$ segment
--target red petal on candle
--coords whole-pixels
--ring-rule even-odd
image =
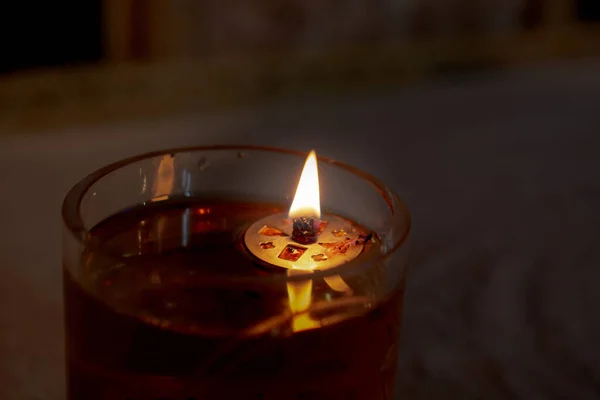
[[[349,248],[356,246],[361,245],[368,241],[372,239],[372,234],[366,235],[360,234],[357,238],[353,239],[347,237],[343,240],[336,242],[330,242],[328,243],[324,242],[320,242],[319,245],[327,249],[326,250],[325,254],[330,257],[339,254],[343,254],[347,252]]]
[[[346,238],[346,239],[336,243],[336,245],[328,250],[327,253],[329,255],[344,254],[356,241],[351,240],[350,238]]]
[[[338,242],[320,242],[319,245],[326,248],[332,248],[336,246]]]
[[[325,228],[328,224],[328,222],[326,221],[320,221],[319,224],[317,232],[317,235],[319,235],[323,232]]]
[[[258,233],[261,235],[266,236],[287,236],[285,233],[280,230],[276,228],[269,227],[265,225],[260,229]]]
[[[259,243],[259,246],[263,249],[271,249],[275,247],[276,246],[272,243],[274,242],[267,241],[269,242],[263,242]]]
[[[282,251],[278,256],[278,258],[288,261],[294,262],[298,260],[304,253],[307,249],[303,247],[288,244]]]

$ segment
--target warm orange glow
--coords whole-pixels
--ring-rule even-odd
[[[156,175],[153,191],[153,197],[159,201],[164,199],[171,195],[173,191],[175,178],[174,157],[166,155],[161,158]]]
[[[295,313],[299,313],[307,310],[311,304],[312,284],[312,280],[306,280],[308,281],[290,282],[287,288],[290,306],[291,311]],[[292,276],[300,270],[288,269],[288,276]],[[309,271],[299,271],[302,273],[306,273]]]
[[[309,279],[305,281],[289,282],[287,284],[287,289],[290,309],[294,315],[293,319],[292,328],[294,332],[302,331],[315,328],[319,326],[318,322],[313,320],[308,313],[305,313],[310,307],[312,300],[312,280]],[[287,275],[291,276],[299,274],[308,274],[307,270],[287,269]]]
[[[151,199],[152,202],[157,202],[167,200],[169,199],[169,196],[167,195],[161,195],[163,196],[158,196]]]
[[[320,205],[319,182],[316,153],[313,149],[309,154],[306,160],[296,191],[292,204],[289,211],[289,217],[299,217],[303,216],[321,218]]]
[[[342,277],[338,275],[333,275],[335,276],[324,277],[325,282],[326,282],[331,289],[338,292],[347,292],[351,291],[351,289],[342,278]]]

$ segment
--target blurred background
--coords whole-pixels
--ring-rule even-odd
[[[483,70],[509,68],[522,63],[596,55],[600,50],[600,7],[595,0],[415,0],[274,1],[264,0],[222,2],[214,0],[91,0],[86,2],[60,1],[32,7],[24,2],[5,6],[2,13],[2,57],[0,61],[0,125],[22,128],[34,128],[152,114],[196,110],[200,107],[222,107],[311,90],[342,90],[356,86],[390,85],[448,74],[464,74]]]
[[[384,180],[406,200],[414,218],[411,267],[407,290],[398,380],[401,399],[595,399],[600,397],[600,316],[595,307],[600,302],[598,261],[600,169],[597,151],[600,145],[600,2],[593,0],[175,0],[85,0],[3,4],[0,15],[0,183],[2,189],[0,247],[0,399],[62,399],[64,395],[60,253],[60,205],[67,190],[87,173],[117,159],[165,147],[222,143],[261,144],[310,150],[356,165]]]

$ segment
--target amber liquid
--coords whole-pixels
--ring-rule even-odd
[[[92,232],[94,246],[84,253],[79,266],[64,269],[67,345],[68,398],[72,400],[185,400],[260,399],[264,400],[329,399],[375,400],[392,398],[401,310],[402,288],[379,302],[361,301],[370,297],[360,280],[348,282],[355,290],[348,302],[348,295],[334,292],[323,282],[315,279],[312,288],[314,302],[330,302],[333,306],[311,319],[323,319],[323,326],[305,331],[293,331],[292,322],[285,318],[263,331],[250,330],[276,315],[285,315],[289,302],[285,284],[230,284],[216,283],[210,278],[224,276],[253,277],[287,273],[284,269],[260,266],[240,246],[240,236],[250,223],[282,209],[274,205],[227,202],[201,202],[188,199],[184,201],[166,201],[120,213],[98,224]],[[120,261],[102,256],[97,246],[99,242],[103,252],[123,257]]]

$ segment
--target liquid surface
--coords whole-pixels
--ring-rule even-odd
[[[400,324],[401,290],[377,302],[374,296],[378,277],[349,279],[346,283],[352,291],[337,291],[320,278],[311,282],[313,312],[299,318],[310,318],[315,328],[298,332],[291,312],[287,283],[273,284],[214,285],[210,278],[230,274],[240,277],[255,277],[287,273],[283,268],[268,268],[255,262],[240,244],[240,235],[253,221],[283,210],[275,205],[231,202],[201,203],[189,199],[185,202],[168,201],[129,210],[105,220],[92,230],[93,243],[101,243],[103,251],[120,256],[120,260],[109,259],[90,248],[82,257],[80,265],[65,269],[65,292],[69,399],[103,399],[187,399],[343,399],[374,400],[391,398]]]

